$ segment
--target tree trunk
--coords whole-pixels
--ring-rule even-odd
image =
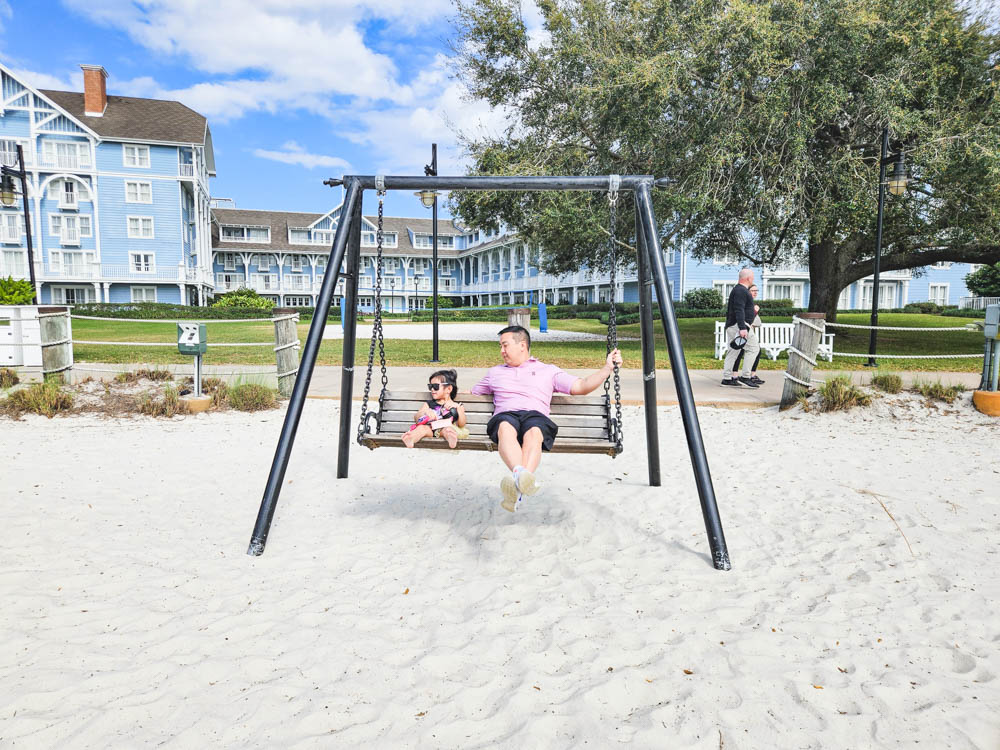
[[[840,293],[843,287],[842,276],[837,260],[838,254],[832,242],[828,241],[810,242],[809,253],[810,258],[809,265],[810,281],[809,312],[826,312],[826,321],[836,321]]]

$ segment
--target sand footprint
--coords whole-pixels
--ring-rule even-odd
[[[972,656],[956,650],[953,652],[952,665],[953,671],[960,674],[964,674],[972,671],[976,666],[976,661]]]

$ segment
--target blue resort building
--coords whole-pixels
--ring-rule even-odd
[[[340,209],[320,214],[238,209],[226,200],[210,198],[209,179],[216,174],[211,135],[206,118],[178,102],[107,95],[105,69],[83,64],[84,92],[36,90],[0,64],[0,162],[17,167],[17,145],[24,151],[39,302],[58,304],[150,301],[202,305],[219,293],[247,286],[285,306],[313,306],[319,291]],[[514,233],[489,234],[443,218],[439,223],[439,293],[472,306],[523,304],[544,300],[555,304],[638,300],[635,269],[619,272],[616,289],[611,289],[608,274],[584,269],[557,277],[539,271],[540,248],[525,243]],[[385,309],[397,312],[425,308],[432,292],[430,218],[385,217]],[[882,274],[878,296],[881,306],[892,309],[918,300],[957,305],[968,294],[963,280],[971,265],[943,263],[933,267]],[[727,294],[735,282],[739,263],[729,256],[697,261],[681,246],[665,249],[664,261],[675,301],[689,290],[708,287]],[[10,207],[0,205],[0,277],[29,278],[21,196]],[[809,279],[805,267],[755,269],[763,299],[791,299],[796,306],[808,306]],[[371,310],[374,303],[375,218],[365,217],[360,293],[362,310]],[[869,309],[873,293],[871,278],[855,282],[842,292],[840,309]]]
[[[215,201],[212,210],[212,238],[215,287],[218,293],[248,286],[283,306],[313,306],[326,270],[326,263],[340,211],[339,206],[326,215],[226,208],[226,201]],[[617,275],[617,289],[611,290],[609,274],[584,271],[556,276],[544,273],[538,267],[540,249],[521,241],[515,233],[492,234],[464,227],[450,219],[439,220],[439,293],[445,297],[458,297],[463,305],[478,306],[521,304],[542,301],[558,304],[608,302],[614,293],[616,301],[638,302],[636,269],[624,269]],[[432,221],[428,218],[385,217],[383,305],[387,311],[402,312],[426,307],[431,293]],[[965,263],[943,263],[929,268],[881,273],[879,288],[880,307],[894,309],[919,300],[956,305],[967,293],[963,278],[975,267]],[[708,260],[697,260],[682,249],[670,248],[664,252],[665,267],[675,302],[691,289],[715,288],[725,297],[734,286],[740,265],[737,259],[721,256]],[[797,308],[809,305],[809,273],[805,267],[755,268],[762,299],[791,299]],[[362,275],[358,286],[361,310],[372,311],[374,303],[375,216],[365,216],[362,231]],[[851,284],[841,294],[839,309],[870,309],[873,283],[870,277]],[[343,284],[336,289],[337,297],[343,294]]]
[[[34,89],[0,64],[0,159],[4,165],[17,167],[17,145],[22,146],[27,177],[36,282],[40,302],[59,304],[147,301],[203,304],[212,293],[209,180],[215,173],[211,134],[205,118],[178,102],[106,95],[106,71],[100,66],[83,65],[84,93]],[[29,278],[22,199],[20,195],[14,206],[0,206],[0,277]]]

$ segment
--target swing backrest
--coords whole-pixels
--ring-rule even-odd
[[[576,396],[557,394],[552,397],[550,418],[560,427],[552,452],[571,453],[592,453],[617,455],[610,428],[611,410],[609,399],[604,395]],[[364,435],[362,442],[370,448],[401,445],[400,436],[412,426],[415,414],[428,397],[426,391],[386,391],[382,403],[382,411],[378,421],[377,432]],[[459,442],[459,448],[469,450],[496,450],[486,433],[486,426],[492,416],[494,408],[492,397],[461,394],[458,401],[465,406],[468,428],[472,436]],[[419,447],[447,449],[447,443],[441,438],[427,438],[418,443]]]

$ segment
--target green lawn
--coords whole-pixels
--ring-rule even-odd
[[[878,352],[882,354],[973,353],[982,351],[983,335],[978,332],[880,332]],[[73,336],[75,340],[112,341],[176,342],[174,325],[123,321],[73,320]],[[77,362],[146,363],[185,363],[191,360],[171,347],[132,347],[80,344],[73,346]],[[604,358],[604,342],[545,342],[543,335],[536,337],[534,351],[539,357],[565,368],[597,367]],[[689,369],[716,369],[721,365],[713,356],[714,319],[688,318],[678,320]],[[498,362],[498,347],[494,342],[440,341],[441,361],[459,367],[488,367]],[[208,342],[273,342],[273,324],[250,321],[236,324],[207,324]],[[210,347],[205,359],[205,364],[274,365],[274,355],[269,347]],[[882,369],[933,371],[980,371],[982,359],[946,359],[928,360],[878,360]],[[426,341],[386,340],[387,362],[399,366],[423,366],[430,363],[430,343]],[[962,326],[967,319],[915,314],[882,314],[879,322],[886,326],[947,327]],[[868,330],[835,329],[834,351],[868,352]],[[620,326],[619,337],[637,339],[620,343],[627,368],[640,367],[639,325]],[[607,329],[599,321],[588,319],[550,320],[551,329],[593,333],[603,336]],[[318,363],[324,365],[341,364],[341,340],[327,340],[321,346]],[[820,360],[820,369],[862,369],[865,359],[835,357],[833,364]],[[659,321],[655,320],[657,367],[669,367],[665,341]],[[869,316],[863,313],[840,313],[838,323],[866,324]],[[786,354],[777,361],[761,358],[761,370],[783,370],[786,365]],[[367,363],[368,340],[358,340],[357,364]],[[303,341],[308,331],[308,324],[299,324],[299,335]],[[790,322],[790,318],[768,318],[768,322]]]

